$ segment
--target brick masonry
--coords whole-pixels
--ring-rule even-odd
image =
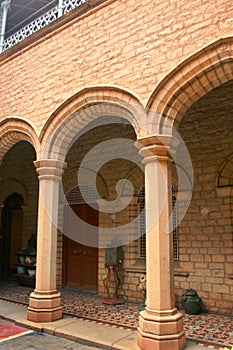
[[[80,91],[90,86],[102,86],[108,92],[108,87],[115,85],[121,87],[128,99],[133,96],[145,106],[156,87],[169,72],[190,56],[202,49],[204,53],[195,66],[187,64],[180,77],[176,75],[180,85],[184,84],[192,76],[198,75],[198,79],[184,88],[170,110],[168,102],[166,111],[171,118],[179,107],[180,116],[176,120],[182,119],[179,130],[187,145],[194,166],[194,192],[190,208],[179,228],[179,260],[175,263],[176,275],[176,291],[178,304],[185,289],[191,287],[196,289],[203,299],[206,309],[228,313],[232,312],[232,197],[231,189],[232,169],[231,163],[232,125],[230,113],[232,109],[232,83],[225,83],[233,77],[231,64],[221,65],[214,72],[206,70],[203,75],[199,75],[206,63],[216,65],[218,61],[211,58],[210,53],[211,49],[205,51],[206,46],[222,37],[230,37],[232,33],[232,6],[230,1],[222,0],[211,1],[199,0],[195,2],[187,1],[155,1],[112,0],[105,2],[100,6],[76,18],[37,41],[30,40],[30,45],[0,60],[1,89],[0,94],[0,124],[0,136],[4,136],[0,152],[3,160],[0,169],[2,178],[10,177],[25,186],[29,195],[28,206],[25,210],[24,245],[30,232],[35,230],[36,223],[37,183],[35,170],[32,170],[31,163],[37,157],[24,144],[13,149],[3,158],[6,152],[19,140],[24,140],[32,143],[39,159],[40,155],[40,142],[46,128],[55,128],[59,126],[53,118],[63,105],[61,121],[75,111],[75,107],[66,110],[66,105]],[[124,269],[120,272],[122,280],[120,295],[134,301],[142,300],[137,287],[140,272],[129,269],[137,259],[137,241],[125,247]],[[78,167],[81,156],[80,148],[79,161],[75,157],[77,148],[73,147],[67,155],[68,167],[63,180],[64,189],[69,190],[75,183],[67,175],[71,167]],[[157,105],[160,112],[160,102],[164,103],[171,90],[175,101],[177,87],[171,76],[163,92],[162,102],[157,98],[151,105]],[[87,149],[87,143],[103,139],[110,132],[104,129],[81,140],[83,155]],[[114,197],[115,192],[114,187],[117,177],[113,178],[112,170],[105,167],[104,172],[110,199]],[[99,293],[104,294],[102,280],[105,275],[104,264],[104,249],[99,251]],[[58,236],[58,287],[61,283],[62,266],[62,234]],[[221,44],[216,55],[220,62],[232,49],[232,41],[229,45]],[[134,200],[124,214],[126,221],[135,216],[137,204]],[[132,129],[118,131],[126,137],[136,138]],[[118,176],[129,172],[129,168],[125,169],[125,164],[118,164],[119,170]],[[106,225],[109,220],[103,217],[100,220],[100,227]],[[218,180],[220,173],[225,189],[220,188]],[[140,187],[141,179],[136,184],[135,192]],[[15,117],[20,117],[23,121],[16,121]],[[208,93],[218,85],[223,85]],[[225,163],[224,172],[220,171]],[[26,126],[25,121],[32,124]],[[18,132],[13,134],[12,129]]]
[[[222,174],[218,172],[222,164],[228,167],[225,161],[233,153],[229,146],[232,142],[232,118],[231,114],[233,97],[232,81],[214,90],[203,97],[190,108],[184,116],[179,129],[188,148],[192,160],[194,172],[194,187],[192,199],[189,209],[179,228],[179,260],[176,267],[177,271],[187,272],[189,277],[176,277],[177,296],[180,296],[185,288],[191,287],[197,290],[202,298],[206,309],[213,311],[221,311],[227,313],[232,313],[232,276],[233,272],[232,255],[233,246],[232,237],[232,187],[228,187],[230,191],[222,192],[218,181]],[[229,170],[228,177],[228,184],[232,186],[232,179],[232,175]],[[227,176],[225,176],[226,181],[227,185]]]

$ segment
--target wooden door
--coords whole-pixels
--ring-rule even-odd
[[[74,241],[67,237],[64,237],[64,247],[63,254],[65,261],[63,259],[64,268],[63,272],[65,276],[63,280],[65,285],[70,286],[93,290],[97,290],[98,256],[98,210],[86,204],[76,204],[70,206],[77,216],[78,215],[81,220],[77,223],[75,229],[77,233],[77,239]],[[85,225],[85,223],[91,224],[91,246],[85,245],[79,242],[88,242],[87,234],[90,233],[90,226]],[[65,210],[64,223],[69,219],[69,210]]]

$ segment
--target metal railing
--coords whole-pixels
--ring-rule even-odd
[[[34,33],[48,25],[56,20],[61,16],[69,12],[86,2],[86,0],[59,0],[59,4],[42,15],[25,26],[12,35],[6,38],[3,42],[2,48],[2,52],[17,44]]]

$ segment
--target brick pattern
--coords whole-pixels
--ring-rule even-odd
[[[39,153],[40,147],[38,138],[36,132],[36,128],[26,121],[19,118],[15,118],[7,118],[3,120],[0,124],[1,131],[0,146],[0,161],[2,160],[6,152],[15,144],[20,140],[24,140],[32,144],[37,154]]]
[[[182,136],[185,141],[191,156],[194,172],[194,189],[191,203],[187,213],[179,227],[179,262],[176,270],[189,273],[189,277],[176,277],[176,284],[178,300],[186,288],[195,288],[203,300],[206,309],[217,312],[232,313],[233,307],[231,294],[233,286],[232,282],[233,264],[232,257],[233,247],[232,224],[232,192],[219,197],[216,187],[218,171],[226,161],[231,153],[229,146],[232,141],[232,119],[230,112],[233,106],[232,81],[211,92],[194,104],[184,116],[179,129]]]
[[[100,116],[113,115],[126,118],[134,128],[128,127],[122,134],[134,140],[138,136],[155,132],[167,132],[167,120],[179,128],[191,154],[195,177],[194,195],[188,212],[179,229],[179,260],[176,264],[177,271],[185,274],[176,277],[176,283],[178,300],[185,288],[192,287],[197,289],[209,310],[229,313],[232,307],[232,261],[232,204],[230,196],[218,196],[215,179],[228,170],[223,164],[231,158],[229,146],[233,142],[228,133],[232,124],[229,114],[233,107],[225,96],[231,96],[232,85],[224,84],[232,79],[232,9],[230,0],[171,1],[141,1],[125,0],[121,1],[106,1],[104,5],[76,18],[50,35],[5,59],[0,62],[1,89],[0,96],[1,160],[1,176],[11,176],[25,186],[30,194],[25,212],[24,244],[28,234],[35,231],[38,184],[35,172],[31,167],[36,155],[27,149],[19,151],[19,145],[8,154],[7,150],[20,140],[27,141],[33,145],[38,157],[54,157],[58,154],[69,162],[63,180],[64,189],[69,190],[76,181],[72,167],[77,170],[83,155],[89,150],[88,145],[110,136],[109,130],[102,128],[101,132],[85,135],[79,141],[78,153],[76,144],[68,151],[72,139],[80,129]],[[137,260],[137,241],[124,247],[125,257],[123,268],[120,272],[122,283],[119,294],[133,301],[140,300],[141,296],[137,288],[140,272],[126,270]],[[114,175],[111,162],[102,169],[103,182],[99,186],[105,197],[111,200],[116,197],[115,186],[117,181],[122,174],[133,181],[136,189],[140,189],[142,176],[123,162],[118,162]],[[61,285],[62,267],[62,232],[58,232],[57,283]],[[102,281],[106,273],[104,268],[105,250],[99,249],[99,294],[104,293]],[[135,217],[137,210],[137,203],[133,200],[121,216],[121,221],[126,222]],[[109,216],[101,215],[100,220],[100,229],[112,224]],[[137,228],[133,223],[128,234],[132,234]],[[59,207],[59,219],[62,223],[62,211]],[[147,114],[144,106],[152,110]],[[219,90],[212,90],[221,85]],[[21,120],[11,117],[18,116]]]
[[[160,80],[183,60],[205,46],[221,37],[232,34],[231,9],[231,0],[217,0],[211,2],[200,0],[194,4],[189,1],[173,2],[158,0],[155,4],[149,0],[131,1],[114,1],[106,2],[104,6],[90,12],[88,16],[80,16],[50,36],[45,37],[38,45],[32,45],[27,49],[4,61],[0,64],[1,86],[0,100],[1,110],[1,119],[11,115],[22,116],[30,120],[41,130],[52,113],[65,101],[86,86],[102,84],[114,84],[135,92],[144,99],[148,98]]]
[[[165,132],[167,127],[171,124],[178,127],[183,115],[193,103],[195,103],[199,98],[220,85],[233,79],[233,66],[232,53],[231,38],[223,40],[221,39],[211,45],[208,46],[208,51],[206,50],[199,51],[195,53],[184,62],[179,65],[157,86],[148,102],[148,107],[154,111],[161,114],[166,118],[160,126],[160,129],[156,128],[157,132]]]

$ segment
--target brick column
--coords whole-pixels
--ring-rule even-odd
[[[171,189],[170,172],[168,152],[168,146],[171,140],[170,136],[154,137],[155,136],[141,139],[135,144],[139,149],[139,154],[144,157],[145,171],[146,223],[146,244],[147,250],[146,254],[147,282],[147,301],[145,310],[141,312],[139,317],[138,340],[138,344],[142,350],[179,350],[184,348],[186,343],[183,327],[182,314],[178,313],[175,307],[174,277],[173,264],[172,234],[168,232],[168,224],[171,206]]]
[[[36,285],[34,292],[31,293],[29,303],[27,319],[36,322],[48,322],[57,320],[62,318],[62,311],[60,293],[57,293],[56,286],[56,269],[57,247],[57,220],[58,214],[59,188],[65,163],[55,160],[46,159],[34,162],[36,168],[39,175],[39,197],[38,220],[37,249]]]

